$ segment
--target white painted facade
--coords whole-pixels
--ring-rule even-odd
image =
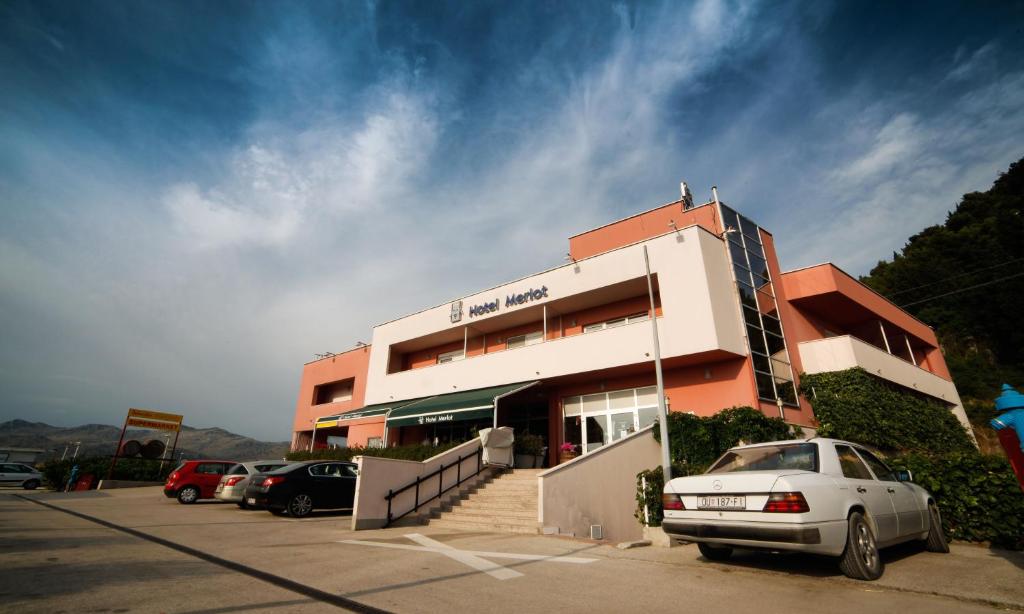
[[[722,239],[698,226],[691,226],[462,298],[462,321],[451,323],[452,304],[445,304],[374,327],[365,398],[366,405],[388,402],[643,363],[654,359],[650,322],[642,321],[600,331],[564,337],[510,350],[389,374],[388,363],[393,345],[447,331],[452,338],[461,338],[463,329],[522,309],[532,309],[621,283],[642,280],[645,275],[643,246],[647,246],[652,274],[658,275],[662,314],[658,322],[661,350],[663,359],[719,351],[738,356],[747,356],[747,347],[730,265]],[[546,287],[548,295],[518,306],[506,307],[504,297]],[[497,298],[500,304],[496,312],[470,317],[469,307],[492,302]]]

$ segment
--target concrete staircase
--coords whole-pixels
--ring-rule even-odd
[[[428,522],[430,526],[456,529],[460,530],[536,534],[540,532],[538,520],[538,475],[543,469],[516,469],[512,471],[495,475],[492,479],[469,491],[440,510],[433,513]]]

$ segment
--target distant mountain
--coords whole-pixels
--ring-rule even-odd
[[[43,449],[47,451],[43,458],[61,458],[66,448],[68,456],[72,455],[76,447],[75,442],[82,442],[77,456],[108,456],[114,453],[122,428],[110,425],[90,424],[73,427],[57,427],[48,424],[15,419],[0,424],[0,446]],[[199,429],[183,426],[178,441],[176,457],[185,458],[213,458],[231,460],[250,460],[283,458],[289,447],[288,442],[264,442],[232,433],[220,428]],[[164,440],[165,432],[129,429],[125,439],[134,439],[144,443],[150,439]],[[173,444],[175,434],[171,433],[168,446]]]

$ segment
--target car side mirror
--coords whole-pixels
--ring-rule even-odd
[[[913,482],[913,477],[911,471],[906,469],[897,469],[893,471],[895,479],[900,482]]]

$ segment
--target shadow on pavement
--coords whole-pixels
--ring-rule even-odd
[[[811,554],[787,552],[774,553],[762,551],[742,550],[735,550],[733,556],[726,562],[717,564],[724,568],[731,566],[749,569],[756,569],[812,577],[844,577],[838,566],[838,558]],[[880,552],[883,563],[890,564],[925,551],[923,544],[915,542],[909,542],[885,548]]]
[[[1015,551],[1003,549],[1002,548],[990,547],[989,552],[993,555],[1008,561],[1024,571],[1024,551]]]

